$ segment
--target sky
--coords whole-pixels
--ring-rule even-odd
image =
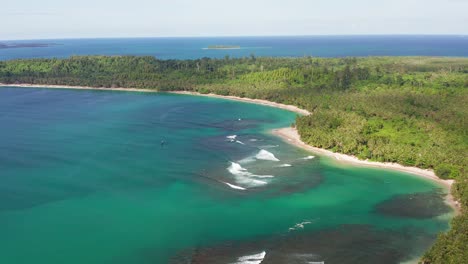
[[[263,36],[306,35],[362,35],[385,34],[445,34],[468,35],[468,0],[246,0],[172,0],[168,1],[154,0],[1,0],[0,17],[0,40],[67,38],[126,37],[166,37],[189,36]]]

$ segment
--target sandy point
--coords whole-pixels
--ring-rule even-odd
[[[404,166],[396,163],[380,162],[365,160],[361,160],[354,156],[337,153],[324,149],[311,146],[302,141],[298,132],[297,129],[290,127],[277,129],[272,130],[272,134],[281,138],[288,143],[314,153],[325,156],[331,157],[338,162],[361,166],[395,170],[412,174],[428,179],[447,187],[448,191],[445,202],[454,209],[456,213],[460,213],[460,204],[456,201],[454,199],[450,192],[454,180],[444,180],[436,176],[433,170],[421,169],[422,168]]]

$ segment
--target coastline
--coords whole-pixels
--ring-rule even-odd
[[[409,167],[396,163],[380,162],[365,160],[361,160],[354,156],[334,152],[324,149],[311,146],[302,141],[296,128],[288,127],[285,128],[273,129],[271,133],[286,142],[292,145],[317,154],[333,158],[336,162],[350,164],[357,166],[370,167],[394,170],[407,173],[421,177],[435,182],[446,187],[448,191],[444,202],[454,209],[456,215],[460,212],[460,207],[459,202],[455,201],[451,193],[451,188],[455,180],[445,180],[436,176],[433,170],[423,169],[415,167]]]
[[[94,90],[115,91],[120,91],[141,92],[160,92],[157,90],[151,89],[129,88],[109,88],[101,87],[81,86],[59,85],[55,85],[33,84],[10,84],[0,83],[0,86],[16,87],[25,88],[39,88],[60,89],[67,89],[88,90]]]
[[[444,180],[436,176],[434,171],[413,167],[408,167],[395,163],[391,163],[377,162],[365,160],[361,160],[354,156],[338,153],[308,145],[300,139],[300,136],[295,128],[288,127],[284,128],[274,129],[270,133],[282,139],[286,142],[300,148],[317,154],[334,158],[338,162],[352,164],[358,166],[370,167],[395,170],[412,174],[431,180],[439,184],[444,186],[449,190],[445,200],[448,205],[453,208],[456,214],[460,213],[460,204],[455,200],[451,194],[451,187],[455,180]],[[185,95],[202,96],[225,99],[268,106],[287,110],[302,115],[310,115],[311,113],[304,109],[291,105],[282,104],[266,100],[245,98],[233,96],[226,96],[214,94],[202,94],[197,92],[183,91],[173,91],[163,92],[153,89],[125,88],[111,88],[84,86],[54,85],[18,84],[8,84],[0,83],[0,86],[4,86],[28,88],[74,89],[83,90],[125,91],[134,92],[140,92],[167,93]]]
[[[168,93],[187,95],[203,96],[210,97],[225,99],[227,99],[237,101],[257,104],[267,106],[278,108],[289,111],[294,112],[301,115],[309,115],[312,114],[308,111],[297,107],[293,105],[289,105],[273,102],[267,100],[246,98],[234,96],[228,96],[213,94],[212,93],[208,94],[202,94],[197,92],[181,91],[172,91]]]
[[[310,115],[310,112],[292,105],[288,105],[269,101],[260,99],[256,99],[244,98],[233,96],[226,96],[214,94],[204,94],[196,92],[184,91],[161,91],[154,89],[127,88],[107,88],[101,87],[81,86],[59,85],[27,84],[8,84],[0,83],[0,86],[18,87],[25,88],[40,88],[63,89],[92,90],[113,91],[145,92],[154,93],[166,93],[186,95],[201,96],[211,97],[238,101],[257,104],[267,106],[283,109],[303,115]]]

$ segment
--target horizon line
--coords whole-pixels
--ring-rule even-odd
[[[207,35],[199,36],[195,35],[175,36],[145,36],[123,37],[117,37],[119,36],[111,37],[71,37],[55,38],[51,37],[39,38],[6,39],[0,39],[0,41],[31,41],[38,40],[36,41],[51,40],[79,40],[102,39],[159,39],[182,38],[252,38],[259,37],[257,38],[265,37],[263,38],[286,37],[368,37],[401,36],[443,36],[464,37],[468,37],[468,34],[430,34],[418,33],[412,34],[400,33],[395,34],[319,34],[311,35],[307,34],[295,35],[222,35],[218,36],[214,35]]]

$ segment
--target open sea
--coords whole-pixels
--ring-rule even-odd
[[[337,264],[354,263],[366,264],[405,263],[416,260],[434,241],[438,232],[447,230],[453,212],[442,200],[447,190],[431,181],[400,172],[343,165],[334,160],[309,153],[283,142],[269,133],[270,129],[287,126],[294,121],[295,113],[270,107],[212,98],[173,94],[7,87],[0,88],[0,263],[10,264],[124,264],[197,263],[204,264],[315,263]]]
[[[21,46],[21,45],[40,44],[44,47],[4,48],[0,45],[0,60],[8,60],[20,58],[47,58],[56,57],[61,58],[76,55],[143,55],[154,56],[160,59],[195,59],[204,57],[223,58],[227,55],[231,57],[246,57],[252,54],[256,56],[291,57],[311,56],[318,57],[386,56],[449,56],[468,57],[468,36],[415,36],[407,35],[397,36],[313,36],[291,37],[215,37],[193,38],[150,38],[106,39],[82,39],[7,41],[0,40],[0,44]],[[212,50],[206,49],[211,45],[233,45],[240,46],[240,49],[228,50]]]

